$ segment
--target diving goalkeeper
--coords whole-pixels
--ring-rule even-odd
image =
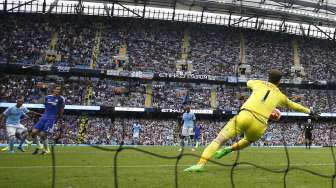
[[[268,82],[259,80],[248,80],[247,85],[252,91],[252,93],[246,102],[242,106],[239,113],[228,122],[213,141],[204,150],[198,163],[184,170],[187,172],[199,172],[203,171],[205,166],[210,158],[213,157],[219,159],[233,151],[240,150],[248,146],[253,142],[258,141],[265,132],[267,128],[267,123],[271,113],[278,106],[290,108],[296,111],[306,113],[317,119],[318,115],[309,109],[288,99],[287,96],[282,93],[278,87],[282,74],[279,70],[272,70],[269,74]],[[230,139],[239,136],[241,132],[244,133],[244,138],[233,144],[232,146],[220,149],[220,147]]]

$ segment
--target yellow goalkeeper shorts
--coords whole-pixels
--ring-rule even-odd
[[[219,134],[228,139],[238,136],[242,133],[244,133],[244,138],[251,142],[254,142],[261,138],[262,136],[265,132],[267,128],[267,124],[257,119],[257,118],[253,113],[252,115],[253,112],[242,110],[228,122],[220,132]]]

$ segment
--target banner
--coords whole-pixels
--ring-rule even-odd
[[[142,74],[140,78],[147,79],[153,79],[154,75],[154,73],[152,72],[142,72]]]
[[[124,77],[129,77],[130,73],[129,75],[129,72],[124,71],[120,71],[119,74],[119,76]]]
[[[137,71],[131,72],[118,70],[106,69],[93,69],[89,67],[85,66],[74,67],[62,66],[58,66],[50,64],[48,65],[40,65],[30,64],[24,65],[16,63],[4,64],[0,62],[1,71],[5,70],[9,73],[14,73],[19,70],[22,71],[26,71],[27,74],[30,71],[34,71],[34,73],[44,75],[43,71],[44,72],[52,72],[54,74],[70,73],[75,76],[79,76],[98,77],[105,75],[117,77],[130,77],[144,79],[152,79],[156,81],[162,81],[166,82],[170,81],[175,82],[183,82],[186,80],[201,83],[199,82],[209,83],[213,81],[218,82],[218,84],[233,83],[244,83],[249,79],[243,78],[238,78],[234,76],[222,76],[202,75],[198,75],[182,73],[162,73],[156,72],[154,73],[149,71],[147,72]],[[320,88],[329,85],[331,89],[335,89],[336,82],[334,81],[319,80],[313,81],[303,80],[297,84],[294,84],[294,80],[290,79],[282,79],[281,83],[289,87],[297,87],[297,85],[308,86],[314,88]],[[328,89],[328,87],[325,88]]]
[[[150,72],[146,72],[136,71],[137,72],[132,72],[130,73],[130,77],[138,78],[151,79],[154,77],[154,73]]]
[[[196,114],[213,114],[213,110],[205,109],[191,109],[191,113],[192,112]],[[182,113],[185,111],[182,109],[161,109],[161,112],[166,113]]]
[[[100,106],[91,106],[75,105],[65,105],[65,110],[83,110],[98,111],[100,110]],[[32,104],[26,103],[22,105],[27,108],[43,109],[45,108],[44,104]],[[16,105],[16,103],[0,103],[0,107],[6,108],[11,107]]]
[[[143,112],[146,110],[143,108],[129,107],[115,107],[115,111],[120,111],[135,112]]]
[[[106,75],[115,76],[119,76],[119,71],[117,70],[107,70],[106,73]]]
[[[57,71],[60,72],[70,72],[70,67],[61,66],[57,66]]]
[[[159,73],[158,77],[159,76],[161,78],[171,78],[188,79],[193,79],[204,80],[208,80],[208,75],[202,75],[186,74],[170,73]],[[213,77],[210,78],[213,79]]]
[[[52,66],[50,65],[40,65],[39,68],[40,66],[40,71],[51,71]]]

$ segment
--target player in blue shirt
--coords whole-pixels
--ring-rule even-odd
[[[140,135],[141,128],[141,124],[140,126],[139,122],[136,121],[133,125],[132,129],[133,135],[133,144],[138,144]]]
[[[196,145],[195,148],[198,148],[200,139],[201,139],[201,129],[202,129],[201,125],[196,125],[195,128],[195,138],[194,136],[195,142],[196,144],[194,145]]]
[[[192,112],[191,111],[190,107],[186,107],[186,111],[183,113],[182,118],[183,122],[181,138],[180,148],[179,152],[180,151],[184,148],[184,141],[185,137],[187,137],[189,141],[187,142],[190,143],[191,141],[192,151],[195,151],[194,146],[194,127],[196,119],[195,114]]]
[[[15,106],[9,107],[1,114],[0,115],[0,122],[2,122],[2,118],[6,116],[6,128],[8,139],[8,145],[9,151],[10,153],[14,153],[14,144],[17,137],[20,141],[19,147],[17,148],[23,152],[25,151],[22,146],[26,141],[27,135],[28,137],[28,132],[27,128],[22,125],[20,121],[21,121],[21,117],[26,116],[28,116],[28,114],[34,114],[39,115],[38,113],[31,111],[30,111],[26,108],[22,106],[24,102],[24,99],[25,98],[21,97],[17,99],[16,104]]]
[[[57,121],[57,119],[61,117],[63,115],[64,111],[65,101],[64,97],[60,95],[61,91],[61,87],[59,86],[54,86],[52,91],[52,95],[49,95],[45,97],[45,108],[44,112],[39,120],[36,124],[32,132],[32,136],[34,140],[37,145],[37,147],[33,153],[33,154],[37,154],[42,147],[39,144],[39,142],[37,136],[39,136],[42,140],[43,146],[43,150],[41,154],[47,154],[49,153],[48,144],[48,140],[47,135],[51,132],[54,125]]]

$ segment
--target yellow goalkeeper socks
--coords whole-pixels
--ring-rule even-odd
[[[210,145],[209,144],[203,152],[201,156],[201,158],[198,163],[198,165],[203,165],[207,164],[208,161],[220,147],[220,144],[216,143],[218,142],[212,141]]]
[[[231,147],[232,150],[235,151],[243,149],[250,145],[250,142],[244,138],[238,141],[238,142],[233,144]]]

